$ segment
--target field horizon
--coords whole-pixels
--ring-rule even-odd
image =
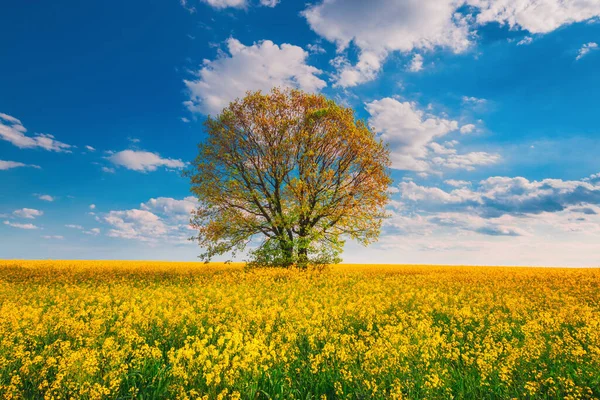
[[[499,264],[452,264],[408,263],[364,263],[342,262],[326,266],[328,267],[342,268],[346,267],[353,268],[364,266],[389,267],[448,267],[481,268],[517,268],[540,269],[569,269],[567,270],[580,269],[586,270],[595,269],[600,269],[600,265],[581,266],[559,265],[521,265]],[[0,258],[0,263],[13,262],[39,263],[52,261],[61,262],[113,263],[118,262],[132,263],[173,264],[173,265],[180,264],[202,265],[206,266],[227,265],[234,267],[243,267],[248,263],[245,261],[213,261],[209,262],[199,261],[164,260],[160,259],[93,259],[75,258],[71,259],[59,258],[33,258],[29,259],[21,258],[8,258],[4,259]],[[286,269],[277,267],[265,267],[268,269]]]

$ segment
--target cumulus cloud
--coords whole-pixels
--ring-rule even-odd
[[[81,225],[77,224],[66,224],[65,227],[78,230],[85,234],[89,235],[93,235],[95,236],[101,233],[99,228],[94,228],[87,230]]]
[[[592,0],[571,1],[557,0],[467,0],[466,3],[477,8],[479,12],[476,17],[477,22],[482,25],[492,22],[508,25],[512,29],[521,29],[533,33],[545,34],[553,31],[561,26],[584,21],[600,16],[600,3]]]
[[[189,110],[205,114],[217,114],[232,101],[245,95],[246,91],[269,90],[274,86],[299,88],[309,92],[315,92],[325,87],[327,83],[316,76],[322,71],[305,63],[309,54],[300,47],[289,44],[278,45],[268,40],[246,46],[234,38],[230,38],[227,42],[228,54],[222,54],[214,60],[205,60],[200,70],[196,71],[196,79],[184,80],[190,97],[185,103]]]
[[[449,191],[445,191],[439,188],[420,186],[413,182],[401,182],[399,187],[402,199],[411,203],[415,207],[424,211],[457,211],[473,213],[485,218],[493,218],[509,214],[514,216],[561,212],[568,208],[573,207],[578,210],[587,208],[593,210],[588,205],[600,205],[600,185],[587,181],[566,181],[558,179],[546,179],[539,181],[531,181],[522,177],[491,177],[479,182],[476,188],[470,189],[463,187]]]
[[[189,221],[192,212],[198,207],[198,203],[196,197],[189,196],[181,200],[165,197],[153,198],[146,202],[140,205],[141,209],[157,213],[164,216],[169,219],[186,221]]]
[[[403,181],[398,185],[399,193],[394,203],[388,207],[391,217],[384,225],[385,236],[402,235],[444,237],[470,233],[491,237],[532,237],[541,242],[550,235],[581,234],[591,241],[592,235],[600,235],[600,182],[591,182],[591,178],[571,181],[556,179],[546,179],[538,181],[531,181],[522,177],[491,177],[474,184],[464,181],[448,180],[444,182],[453,188],[446,190],[432,186],[423,186],[411,181]]]
[[[36,195],[39,199],[45,201],[52,202],[56,199],[54,197],[46,194],[44,195],[40,194],[36,194]]]
[[[306,48],[312,54],[322,54],[326,53],[326,51],[320,44],[316,43],[314,44],[308,44]]]
[[[42,215],[43,215],[43,211],[35,209],[25,208],[24,208],[17,210],[13,211],[13,214],[18,217],[30,219],[33,219]]]
[[[325,39],[336,44],[341,53],[352,43],[359,49],[358,62],[354,66],[347,62],[340,63],[335,84],[347,88],[375,79],[387,56],[393,51],[408,52],[446,48],[457,53],[464,52],[470,47],[478,27],[493,22],[508,26],[512,29],[520,29],[533,34],[542,34],[550,32],[564,25],[591,19],[600,15],[600,3],[592,0],[573,1],[553,0],[384,0],[325,0],[310,6],[302,13],[312,30]]]
[[[419,109],[415,103],[407,102],[401,102],[392,98],[383,98],[366,104],[366,110],[370,115],[369,122],[373,127],[390,146],[391,150],[392,168],[396,169],[423,172],[431,171],[432,166],[454,169],[464,169],[471,170],[480,165],[491,165],[500,159],[500,155],[481,152],[476,152],[464,154],[457,154],[457,150],[453,147],[459,142],[453,141],[441,145],[433,141],[459,129],[458,122],[427,113]]]
[[[75,224],[66,224],[65,227],[73,229],[83,230],[84,229],[83,226]]]
[[[117,166],[121,166],[134,171],[145,172],[154,171],[161,167],[177,169],[185,167],[185,163],[179,159],[162,158],[159,154],[145,151],[125,150],[110,155],[107,159]],[[109,168],[103,169],[106,172],[114,172]]]
[[[463,154],[449,154],[445,156],[440,156],[432,158],[431,163],[443,167],[451,169],[462,169],[472,171],[478,166],[487,166],[495,164],[501,159],[500,155],[495,153],[479,152],[470,152]]]
[[[94,147],[87,145],[85,147],[88,151],[93,152],[96,150]]]
[[[427,145],[434,139],[445,135],[452,131],[458,129],[458,122],[428,114],[418,109],[415,103],[401,102],[392,98],[383,98],[366,104],[366,110],[370,115],[369,122],[385,141],[390,144],[392,151],[392,168],[417,171],[424,171],[429,169],[427,164],[423,159],[427,154]]]
[[[4,221],[4,224],[12,227],[21,229],[30,230],[39,229],[39,227],[35,225],[30,223],[24,224],[20,223],[16,223],[9,221]]]
[[[474,97],[472,96],[463,96],[461,99],[463,104],[476,105],[482,105],[486,103],[487,101],[486,99]]]
[[[260,4],[263,6],[270,7],[275,7],[278,3],[279,5],[280,0],[260,0]]]
[[[37,133],[33,136],[26,136],[27,130],[23,125],[19,119],[3,113],[0,113],[0,139],[7,141],[20,148],[41,148],[49,151],[62,152],[72,152],[68,149],[74,147],[56,140],[53,135]]]
[[[473,132],[476,128],[477,127],[473,124],[465,124],[467,125],[463,125],[460,129],[460,133],[463,134],[468,134]]]
[[[524,38],[517,42],[517,46],[528,45],[532,43],[533,42],[533,38],[529,36],[524,37]]]
[[[454,1],[444,0],[405,1],[389,0],[375,0],[366,2],[361,0],[328,0],[310,6],[302,13],[312,30],[327,40],[336,44],[340,52],[345,50],[352,41],[360,50],[359,58],[356,65],[344,64],[338,72],[337,84],[343,87],[353,86],[374,79],[387,55],[393,51],[409,52],[415,49],[424,49],[428,50],[438,47],[445,47],[457,52],[465,51],[470,45],[470,32],[463,18],[455,12],[456,8]]]
[[[408,67],[408,70],[412,72],[418,72],[422,70],[423,70],[423,56],[419,54],[415,54],[412,59]]]
[[[450,179],[443,182],[446,183],[446,184],[454,187],[459,187],[468,186],[472,183],[471,182],[463,180],[458,180]]]
[[[598,44],[594,42],[591,42],[584,44],[580,49],[576,58],[576,60],[579,60],[591,52],[598,49]]]
[[[46,235],[42,236],[42,238],[50,240],[63,240],[64,238],[64,236],[60,235]]]
[[[144,241],[155,240],[167,234],[168,230],[163,221],[157,216],[149,211],[136,209],[121,211],[111,211],[103,218],[106,222],[113,226],[109,231],[107,235],[111,237],[115,237],[129,239],[136,239]]]
[[[110,211],[102,220],[112,226],[106,234],[113,237],[138,240],[146,242],[167,242],[184,243],[193,231],[189,225],[190,213],[198,206],[195,198],[190,196],[183,199],[177,199],[164,197],[154,198],[140,204],[140,209]]]
[[[94,236],[99,235],[101,231],[100,228],[93,228],[91,229],[86,231],[85,229],[83,232],[85,234],[92,235]]]
[[[249,5],[247,0],[199,0],[202,2],[216,9],[222,10],[226,8],[245,8]],[[259,0],[257,4],[267,7],[275,7],[281,0]],[[190,4],[189,0],[180,0],[180,4],[187,10],[191,13],[195,13],[197,11],[195,7]]]
[[[30,167],[38,169],[41,169],[41,167],[36,165],[32,165],[19,162],[11,161],[0,160],[0,170],[7,170],[15,168],[24,167]]]
[[[213,7],[218,8],[236,7],[239,8],[243,7],[247,4],[245,0],[202,0],[206,3]]]

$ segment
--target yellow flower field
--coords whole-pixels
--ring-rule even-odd
[[[320,272],[261,270],[245,272],[241,265],[110,261],[7,261],[0,261],[0,398],[142,398],[299,399],[368,398],[600,398],[600,269],[485,268],[468,267],[339,265]]]

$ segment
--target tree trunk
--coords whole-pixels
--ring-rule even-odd
[[[308,265],[308,252],[306,247],[300,247],[298,250],[298,267],[304,269],[306,269]]]
[[[279,240],[280,248],[282,253],[283,263],[285,267],[289,267],[294,261],[294,253],[293,242],[289,241],[284,238],[280,238]]]

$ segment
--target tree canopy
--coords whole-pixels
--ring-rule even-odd
[[[251,244],[251,265],[290,266],[306,267],[312,264],[337,263],[345,240],[350,237],[365,245],[375,241],[379,235],[388,197],[390,157],[388,149],[363,120],[356,119],[353,109],[339,105],[322,95],[275,88],[270,93],[250,92],[242,99],[235,100],[216,117],[208,117],[205,123],[208,138],[199,145],[199,154],[187,172],[193,193],[197,196],[200,205],[193,215],[191,224],[199,232],[194,238],[204,251],[200,257],[207,261],[217,255],[241,251]]]

